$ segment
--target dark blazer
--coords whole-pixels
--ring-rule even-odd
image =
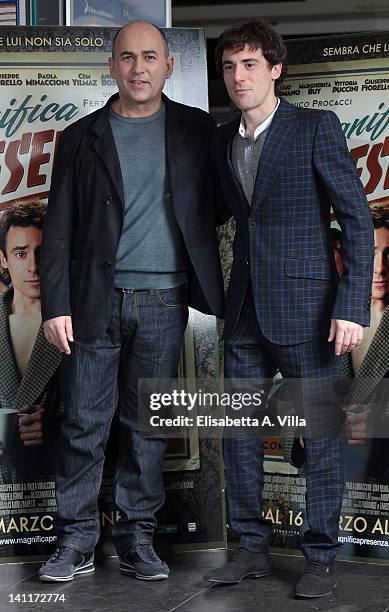
[[[216,131],[213,146],[213,157],[219,198],[236,219],[236,230],[233,248],[234,261],[229,286],[226,309],[225,338],[230,337],[236,327],[250,277],[257,316],[263,334],[271,341],[279,345],[298,344],[329,333],[330,318],[349,320],[367,326],[370,320],[370,292],[373,270],[374,241],[372,221],[365,194],[346,144],[338,118],[331,112],[297,108],[282,99],[268,132],[260,159],[251,207],[247,201],[231,163],[231,145],[240,120],[222,126]],[[337,277],[330,236],[330,210],[332,206],[343,233],[342,256],[346,271],[340,282]]]
[[[108,325],[113,296],[116,254],[123,223],[123,188],[120,166],[109,121],[109,108],[112,101],[117,98],[117,94],[110,98],[104,107],[69,126],[61,136],[53,171],[47,215],[44,228],[40,265],[43,320],[63,315],[71,315],[76,336],[83,338],[93,338],[103,333]],[[210,116],[201,110],[173,102],[164,96],[166,107],[166,140],[167,162],[175,218],[183,236],[191,264],[188,281],[189,305],[205,313],[223,316],[224,302],[221,272],[215,228],[212,175],[210,156],[210,141],[215,125]]]

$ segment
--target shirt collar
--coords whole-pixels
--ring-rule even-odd
[[[253,139],[255,141],[259,135],[267,129],[270,125],[273,119],[274,115],[278,108],[281,100],[277,97],[277,104],[273,112],[255,129]],[[248,138],[245,127],[244,122],[243,115],[242,115],[239,128],[239,132],[240,136],[244,138]]]

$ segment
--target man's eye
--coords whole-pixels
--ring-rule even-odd
[[[256,64],[254,63],[248,63],[246,64],[247,68],[248,68],[250,69],[255,67]]]
[[[223,67],[223,71],[226,72],[230,71],[232,68],[232,66],[230,65],[224,65]]]
[[[152,55],[147,55],[146,58],[148,60],[155,60],[156,58],[156,56]]]
[[[21,259],[25,257],[25,255],[26,255],[24,251],[20,251],[22,252],[16,252],[16,256],[17,258],[21,258]]]

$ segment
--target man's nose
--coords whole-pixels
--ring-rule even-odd
[[[29,258],[29,271],[35,274],[38,274],[39,270],[39,254],[35,253],[33,253]]]
[[[385,264],[384,257],[382,253],[378,253],[375,255],[374,264],[374,273],[379,276],[384,275],[388,272],[387,271]]]
[[[244,71],[244,67],[242,66],[237,65],[234,69],[234,80],[236,83],[243,81],[245,76]]]
[[[144,72],[144,61],[142,57],[137,57],[134,63],[134,70],[136,74],[140,74]]]

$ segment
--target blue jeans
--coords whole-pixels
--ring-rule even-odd
[[[92,340],[75,340],[71,348],[71,355],[64,358],[62,366],[62,388],[65,410],[62,426],[56,478],[58,507],[56,525],[60,544],[85,552],[93,550],[99,538],[99,519],[97,499],[101,482],[105,449],[113,416],[119,400],[120,434],[119,455],[114,484],[114,498],[122,517],[113,529],[113,535],[119,555],[126,552],[134,543],[151,542],[156,522],[155,514],[164,503],[162,471],[166,440],[141,437],[137,428],[138,378],[173,378],[176,373],[188,316],[186,285],[174,288],[159,290],[115,290],[111,318],[108,329],[102,336]]]

